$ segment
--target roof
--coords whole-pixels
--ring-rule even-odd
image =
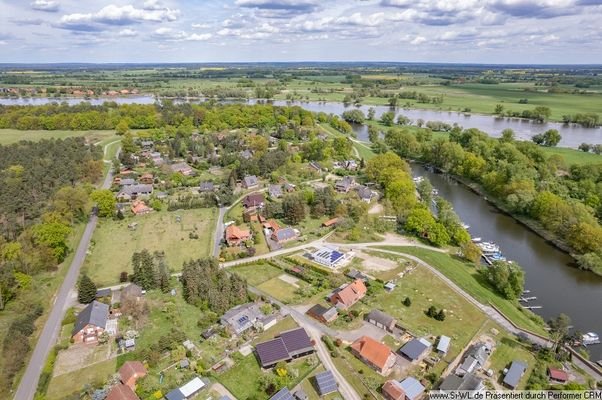
[[[196,377],[184,385],[179,388],[180,392],[186,397],[189,397],[200,390],[205,386],[205,383],[198,377]]]
[[[335,294],[340,298],[341,302],[348,306],[352,305],[365,295],[367,291],[367,289],[362,279],[358,279],[353,282],[349,284]]]
[[[385,368],[391,354],[390,348],[384,344],[379,342],[372,338],[367,336],[363,336],[356,340],[351,346],[352,349],[360,355],[360,357],[368,361],[381,369]]]
[[[281,332],[280,337],[283,341],[289,353],[294,353],[305,350],[309,348],[314,348],[310,338],[304,328],[298,328],[283,332]]]
[[[180,390],[181,389],[174,389],[166,394],[165,397],[168,400],[186,400],[186,398]]]
[[[287,240],[295,238],[297,234],[294,229],[290,227],[280,229],[276,230],[273,234],[274,237],[275,235],[275,240],[280,241]]]
[[[270,400],[294,400],[288,388],[284,387],[270,398]]]
[[[296,400],[307,400],[308,398],[308,396],[306,392],[301,388],[297,390],[296,390],[293,395]]]
[[[228,325],[238,333],[243,331],[252,327],[256,320],[264,315],[261,311],[259,304],[251,302],[236,306],[227,311],[221,318],[220,321],[223,325]]]
[[[111,296],[112,292],[110,288],[105,288],[107,289],[101,289],[97,290],[96,294],[96,298]]]
[[[488,357],[488,350],[487,346],[483,343],[477,343],[473,345],[472,345],[467,352],[467,356],[471,356],[482,366],[484,365]]]
[[[147,184],[136,184],[134,185],[126,186],[122,187],[118,195],[125,194],[129,195],[136,194],[149,194],[153,192],[153,185]]]
[[[203,191],[210,191],[214,190],[214,183],[209,181],[205,181],[207,182],[202,182],[200,185],[200,190]]]
[[[448,350],[451,342],[451,338],[443,335],[439,337],[439,341],[437,345],[437,351],[445,353],[447,353]]]
[[[262,193],[253,193],[246,196],[243,201],[243,205],[246,207],[255,207],[265,202],[265,199]]]
[[[320,304],[316,304],[307,311],[307,313],[313,315],[322,317],[327,320],[337,316],[338,312],[335,307],[328,307],[330,308],[325,307]]]
[[[245,239],[249,237],[250,235],[250,231],[248,230],[244,230],[238,227],[233,224],[230,224],[226,229],[226,238],[231,239]]]
[[[136,395],[130,387],[124,384],[118,384],[113,386],[109,392],[105,400],[139,400],[138,396]]]
[[[326,248],[322,248],[313,253],[314,257],[322,259],[326,259],[328,263],[334,264],[340,259],[344,257],[344,254],[338,251],[332,249]]]
[[[289,359],[290,357],[289,353],[284,343],[281,338],[277,338],[264,342],[256,344],[256,351],[262,365],[263,366],[271,365],[281,361]]]
[[[142,362],[138,361],[126,361],[123,365],[118,371],[120,379],[123,383],[128,382],[132,378],[136,379],[146,375],[147,371]]]
[[[101,303],[97,301],[93,301],[81,311],[78,315],[73,329],[72,334],[73,335],[80,331],[87,325],[94,325],[98,327],[105,328],[109,310],[109,306],[107,304]]]
[[[561,382],[565,382],[569,380],[569,377],[567,372],[563,370],[553,368],[549,368],[548,370],[548,374],[551,379]]]
[[[408,377],[400,382],[400,386],[405,393],[406,397],[410,400],[416,399],[418,397],[424,392],[425,388],[418,380],[412,377]]]
[[[253,186],[258,184],[258,180],[256,176],[254,175],[250,175],[252,176],[245,176],[243,180],[245,185],[248,186]]]
[[[143,289],[138,285],[134,283],[131,283],[122,289],[122,296],[124,295],[129,296],[140,297],[142,294]]]
[[[339,218],[333,218],[323,222],[322,226],[323,225],[325,227],[329,227],[336,224],[338,222]]]
[[[403,400],[405,396],[405,393],[401,387],[399,382],[394,380],[389,380],[383,385],[382,390],[383,394],[386,394],[388,398],[395,400]]]
[[[482,385],[482,380],[473,374],[471,373],[467,373],[462,377],[452,374],[446,377],[439,387],[440,390],[448,391],[449,390],[476,390]]]
[[[357,188],[358,196],[363,199],[371,199],[374,197],[374,193],[373,192],[369,187],[365,186],[361,186]]]
[[[270,184],[268,190],[270,195],[273,196],[282,196],[283,192],[282,190],[282,186],[277,184]]]
[[[350,188],[355,182],[354,178],[350,176],[345,176],[343,179],[339,180],[335,183],[335,186],[338,188],[342,188],[346,190]]]
[[[122,178],[120,181],[120,186],[129,186],[134,185],[137,183],[135,179],[129,178]]]
[[[389,315],[377,309],[374,309],[367,314],[366,318],[369,320],[373,320],[385,326],[390,326],[396,322],[396,319]]]
[[[321,396],[334,392],[338,390],[337,384],[333,375],[331,371],[327,370],[316,375],[315,378],[316,384],[318,391]]]
[[[525,372],[527,368],[526,364],[520,361],[513,361],[509,369],[504,378],[503,383],[513,388],[517,386],[521,378]]]
[[[187,164],[188,163],[182,162],[178,162],[180,163],[177,163],[170,165],[171,170],[175,172],[187,171],[192,170],[192,167]]]
[[[413,339],[408,342],[400,349],[400,353],[412,360],[415,360],[421,357],[426,350],[429,346],[426,341],[418,339]]]

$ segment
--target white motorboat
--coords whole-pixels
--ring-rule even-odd
[[[499,253],[500,249],[499,250],[499,246],[492,242],[484,242],[476,244],[478,245],[485,254],[492,254]]]
[[[480,237],[475,237],[471,239],[473,243],[480,243],[482,240],[482,238]]]
[[[588,332],[582,336],[582,344],[585,346],[589,345],[600,344],[600,339],[599,335],[593,332]]]

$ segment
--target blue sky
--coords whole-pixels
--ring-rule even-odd
[[[218,62],[241,61],[397,61],[503,63],[602,63],[602,0],[225,0],[0,0],[0,62]]]

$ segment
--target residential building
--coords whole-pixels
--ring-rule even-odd
[[[130,297],[131,298],[140,298],[143,294],[143,289],[138,285],[134,283],[130,283],[125,287],[121,290],[121,301],[123,301],[125,297],[126,298]]]
[[[113,386],[110,390],[105,400],[139,400],[139,398],[131,388],[124,384],[120,383]]]
[[[308,400],[309,398],[307,394],[303,389],[304,388],[300,388],[294,392],[293,395],[294,400]]]
[[[405,393],[401,387],[400,383],[395,380],[387,380],[381,389],[381,392],[385,400],[405,400]]]
[[[255,189],[259,187],[259,182],[257,177],[253,175],[249,176],[247,176],[242,180],[242,184],[243,188],[250,189]]]
[[[97,290],[95,298],[98,300],[104,297],[108,297],[112,296],[112,290],[109,288],[105,288],[107,289],[101,289]]]
[[[318,172],[321,172],[323,168],[322,167],[318,162],[313,161],[309,163],[309,168],[314,170]]]
[[[283,388],[273,395],[270,399],[271,400],[295,400],[290,392],[287,387],[283,387]]]
[[[367,336],[363,336],[351,344],[351,350],[354,355],[376,371],[383,375],[387,375],[392,367],[395,363],[395,355],[388,346],[373,339],[373,338]]]
[[[331,307],[327,308],[319,304],[316,304],[309,309],[306,313],[313,318],[323,323],[329,323],[334,321],[338,316],[338,312],[335,307]]]
[[[315,385],[319,395],[322,396],[338,391],[338,387],[335,379],[331,371],[328,370],[317,374],[314,377],[316,385]]]
[[[369,313],[365,315],[365,320],[370,323],[376,326],[389,332],[392,332],[394,328],[396,323],[396,319],[389,315],[379,310],[375,309],[369,312]]]
[[[265,199],[263,194],[261,193],[254,193],[247,195],[243,200],[243,206],[246,208],[261,208],[263,207],[265,203]]]
[[[426,340],[422,338],[416,338],[411,340],[401,347],[399,351],[401,355],[402,355],[411,361],[416,361],[422,358],[426,354],[427,350],[431,347],[431,343]]]
[[[353,306],[354,304],[365,296],[367,292],[367,289],[364,283],[361,279],[358,279],[337,290],[331,295],[330,294],[329,300],[336,308],[341,309],[347,309]]]
[[[439,391],[456,391],[460,390],[467,391],[480,391],[484,389],[484,385],[482,380],[475,375],[471,373],[467,373],[461,377],[452,374],[446,377],[439,387]]]
[[[142,184],[146,184],[151,185],[154,183],[154,175],[151,173],[145,173],[139,178],[139,182]]]
[[[361,200],[367,203],[371,203],[372,200],[378,196],[378,194],[367,186],[359,186],[356,190],[358,195]]]
[[[279,336],[273,339],[257,344],[255,349],[260,362],[263,368],[270,368],[283,361],[287,362],[300,357],[314,353],[314,346],[306,331],[302,328],[297,328],[287,331],[281,332]]]
[[[354,255],[352,251],[346,253],[340,252],[332,248],[326,247],[322,247],[317,250],[313,253],[309,254],[308,258],[315,262],[330,268],[334,268],[345,265],[350,262]]]
[[[72,331],[72,338],[75,343],[95,343],[98,341],[98,337],[105,331],[109,312],[109,306],[95,300],[83,309],[78,315]]]
[[[355,269],[351,269],[346,275],[348,277],[354,280],[359,279],[363,280],[364,282],[368,282],[370,279],[370,277],[362,272]]]
[[[137,184],[136,180],[131,178],[124,178],[120,179],[119,183],[121,187],[131,186]]]
[[[506,373],[503,380],[503,384],[507,387],[513,390],[519,385],[520,380],[526,372],[527,368],[527,364],[521,361],[514,360],[511,364],[510,367]]]
[[[286,228],[279,229],[272,233],[271,238],[274,241],[280,244],[283,243],[296,239],[299,235],[298,231],[290,227],[286,227]]]
[[[221,317],[220,321],[221,325],[229,329],[233,333],[239,335],[242,333],[255,326],[258,320],[262,319],[266,315],[260,310],[261,304],[259,303],[255,303],[251,302],[237,306],[229,310]]]
[[[554,368],[548,368],[548,376],[551,381],[562,384],[567,383],[569,380],[569,376],[567,372],[563,370]]]
[[[279,198],[283,196],[283,189],[281,185],[277,184],[270,184],[268,190],[269,197],[275,199]]]
[[[449,350],[449,349],[451,342],[451,338],[448,337],[444,335],[441,335],[438,342],[436,349],[438,354],[442,355],[446,355]]]
[[[339,180],[335,183],[335,190],[341,193],[347,193],[354,187],[356,183],[354,178],[350,176],[345,176],[343,179]]]
[[[399,383],[401,388],[405,394],[405,400],[417,400],[422,396],[425,391],[425,387],[416,379],[412,377],[408,377]]]
[[[212,192],[215,190],[215,186],[213,182],[207,181],[203,182],[201,182],[200,187],[200,192],[206,193],[207,192]]]
[[[231,224],[226,228],[225,233],[225,237],[227,245],[231,247],[236,246],[241,246],[244,242],[252,238],[250,231],[246,229],[239,228],[237,225]]]
[[[185,176],[190,176],[194,174],[194,170],[191,166],[184,162],[181,162],[170,165],[170,169],[175,173],[180,173]]]
[[[135,391],[136,385],[137,380],[147,375],[147,371],[142,362],[138,361],[126,361],[123,365],[118,372],[120,379],[122,383],[128,386]]]
[[[462,364],[456,369],[455,373],[460,376],[462,376],[467,373],[471,373],[476,371],[484,366],[490,354],[490,350],[488,346],[484,343],[479,342],[472,345],[466,352]]]
[[[153,186],[145,184],[137,184],[133,185],[127,186],[122,187],[116,196],[118,200],[123,201],[128,201],[133,200],[139,197],[146,197],[150,196],[153,192]]]
[[[339,218],[332,218],[322,223],[322,226],[325,227],[331,227],[336,225],[336,224],[339,220]]]
[[[130,209],[133,214],[136,215],[144,215],[149,213],[153,211],[153,209],[145,204],[145,202],[141,200],[134,200],[131,205]]]
[[[177,389],[175,389],[166,394],[165,397],[168,400],[186,400],[191,398],[195,395],[206,386],[205,382],[198,377],[196,377],[184,385]]]

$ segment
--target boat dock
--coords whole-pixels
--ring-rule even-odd
[[[530,310],[537,309],[541,309],[544,307],[542,306],[521,306],[522,308]]]
[[[524,302],[528,302],[534,300],[538,299],[536,298],[538,297],[532,296],[530,297],[520,297],[519,301]]]

